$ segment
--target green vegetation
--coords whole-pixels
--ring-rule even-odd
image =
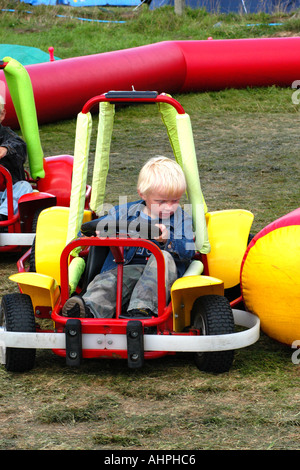
[[[294,450],[299,448],[299,365],[292,363],[292,349],[276,342],[263,334],[254,346],[237,351],[233,368],[229,373],[217,376],[199,372],[189,355],[170,356],[147,362],[142,370],[129,370],[123,360],[85,360],[80,370],[67,368],[63,359],[48,351],[38,351],[35,370],[25,374],[11,374],[0,368],[0,449],[53,450],[87,449],[192,450]],[[210,210],[241,207],[253,211],[255,217],[253,232],[299,206],[299,106],[292,103],[292,90],[272,87],[265,89],[228,90],[175,96],[191,116],[203,192]],[[66,7],[33,7],[8,1],[2,8],[12,8],[15,12],[1,12],[1,43],[33,45],[47,51],[49,46],[54,46],[56,56],[63,58],[103,52],[166,40],[183,39],[230,38],[298,35],[300,30],[300,14],[254,15],[212,15],[200,10],[186,10],[182,17],[175,16],[171,7],[150,12],[145,4],[137,9],[90,8],[80,10],[80,16],[97,19],[122,21],[126,23],[98,23],[78,21],[79,10]],[[120,194],[136,199],[135,182],[140,166],[150,155],[171,153],[165,130],[154,107],[139,106],[118,109],[113,137],[111,165],[107,191],[107,201],[116,202]],[[74,152],[75,119],[41,126],[40,130],[45,156]],[[15,271],[19,254],[1,255],[1,276],[0,296],[18,288],[7,278]],[[266,26],[274,22],[284,23],[279,26]]]
[[[1,43],[14,44],[19,44],[38,47],[46,52],[49,46],[54,46],[56,56],[63,58],[92,54],[133,47],[168,40],[178,40],[205,39],[209,37],[227,39],[253,37],[297,35],[300,27],[300,17],[298,13],[289,15],[283,12],[272,15],[263,14],[210,14],[201,9],[195,10],[187,8],[182,16],[175,15],[173,7],[165,7],[150,11],[147,5],[142,5],[138,8],[71,8],[67,6],[54,6],[40,5],[33,7],[27,4],[14,1],[5,1],[1,3],[1,9],[10,11],[1,11],[0,20],[1,27],[0,34]],[[78,20],[79,16],[93,21]]]

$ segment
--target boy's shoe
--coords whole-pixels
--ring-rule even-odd
[[[149,309],[145,309],[141,308],[143,309],[133,309],[126,312],[128,313],[123,314],[122,317],[127,318],[152,318],[153,316],[157,316]]]
[[[66,317],[81,318],[92,318],[93,316],[90,311],[90,310],[86,305],[83,299],[79,296],[73,296],[67,300],[62,310],[62,315]]]

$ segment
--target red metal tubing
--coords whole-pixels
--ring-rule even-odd
[[[158,306],[158,316],[163,315],[166,304],[165,279],[165,263],[163,255],[161,251],[156,244],[148,240],[132,238],[109,238],[87,237],[79,238],[72,241],[65,247],[61,255],[60,265],[61,279],[61,302],[63,306],[69,297],[68,266],[69,257],[72,250],[78,247],[98,245],[102,246],[127,247],[133,246],[136,247],[142,247],[151,251],[155,256],[157,263],[157,284]]]
[[[2,173],[6,181],[7,200],[8,218],[9,224],[14,217],[13,200],[13,187],[12,178],[10,173],[6,168],[1,165],[0,166],[0,173]],[[6,223],[0,222],[0,225],[8,225],[6,220]]]
[[[25,264],[29,259],[31,251],[31,248],[29,248],[19,259],[17,262],[17,266],[19,274],[21,272],[26,272]]]
[[[103,94],[94,97],[87,101],[87,103],[83,107],[81,112],[85,114],[91,110],[94,105],[100,102],[121,103],[139,103],[148,104],[159,103],[159,102],[163,103],[167,103],[173,106],[179,114],[185,114],[185,110],[179,102],[173,98],[165,94],[160,94],[155,98],[108,98]]]

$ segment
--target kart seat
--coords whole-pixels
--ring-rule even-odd
[[[73,157],[66,155],[60,155],[53,157],[48,157],[44,159],[44,163],[45,177],[38,180],[37,183],[37,188],[39,192],[47,192],[56,196],[57,200],[57,205],[68,207],[70,204],[70,199],[72,180],[73,161]]]
[[[100,273],[101,269],[106,258],[109,252],[109,247],[105,246],[90,246],[89,251],[87,258],[86,265],[81,288],[82,288],[81,295],[85,293],[88,285],[94,278],[98,274]]]

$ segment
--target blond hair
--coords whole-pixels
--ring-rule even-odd
[[[138,192],[146,195],[151,192],[161,191],[165,191],[168,196],[182,194],[186,189],[186,180],[182,169],[179,164],[169,158],[162,156],[150,158],[142,168],[139,174],[137,185]]]

